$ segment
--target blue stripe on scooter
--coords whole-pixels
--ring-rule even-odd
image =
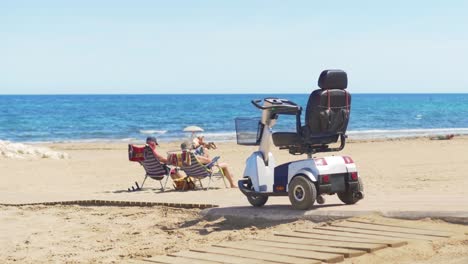
[[[275,167],[274,172],[274,177],[273,192],[277,193],[282,192],[286,192],[286,187],[288,183],[288,174],[289,166],[291,162],[289,162]]]

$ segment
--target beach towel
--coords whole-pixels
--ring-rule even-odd
[[[167,159],[167,164],[179,167],[186,166],[190,166],[191,164],[191,158],[188,152],[182,151],[184,152],[178,153],[169,153]]]
[[[128,150],[129,160],[132,161],[139,162],[144,161],[144,151],[145,147],[139,147],[129,144],[128,146]]]

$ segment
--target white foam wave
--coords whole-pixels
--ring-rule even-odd
[[[0,157],[8,158],[13,159],[27,159],[29,158],[34,159],[39,158],[62,159],[68,159],[69,157],[68,153],[54,151],[48,148],[29,145],[24,144],[20,143],[13,143],[9,141],[4,141],[0,140]]]
[[[201,133],[197,135],[202,135],[205,137],[205,141],[232,141],[236,139],[236,133],[234,132],[222,132],[218,133]]]
[[[129,142],[134,141],[139,139],[135,138],[129,137],[131,138],[125,138],[119,139],[119,141],[124,142]]]
[[[390,130],[375,130],[353,131],[348,131],[347,134],[351,139],[377,139],[394,138],[417,137],[431,136],[451,134],[455,134],[468,135],[468,128],[439,128],[435,129],[412,129]]]
[[[138,131],[142,134],[163,134],[167,133],[167,130],[140,130]]]
[[[413,137],[422,137],[444,135],[451,134],[468,135],[468,128],[439,128],[437,129],[417,129],[383,130],[379,129],[369,130],[348,130],[347,134],[350,139],[381,139]],[[134,137],[124,137],[120,138],[100,138],[86,139],[64,140],[60,140],[37,142],[22,142],[26,144],[32,143],[33,145],[51,143],[91,143],[95,142],[99,143],[106,142],[112,143],[127,142],[144,142],[144,138]],[[222,131],[218,132],[202,132],[195,135],[202,135],[205,137],[205,141],[210,142],[210,141],[219,142],[231,142],[236,141],[236,133],[233,131]],[[181,142],[190,139],[191,134],[186,133],[182,134],[178,133],[166,133],[164,136],[158,137],[158,141],[165,142],[174,142],[172,141]],[[0,146],[0,157],[5,156],[4,151],[5,146]],[[17,143],[9,143],[13,145]],[[0,141],[4,144],[5,141]]]

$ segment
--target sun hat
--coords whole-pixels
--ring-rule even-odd
[[[157,145],[159,145],[156,138],[152,136],[149,136],[148,138],[147,136],[146,143],[153,142]]]

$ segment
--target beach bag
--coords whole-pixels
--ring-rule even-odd
[[[191,190],[195,189],[195,183],[191,177],[185,177],[185,178],[173,180],[175,190],[180,190],[182,191]]]
[[[137,162],[144,161],[144,147],[139,147],[129,144],[128,147],[128,152],[129,160]]]

